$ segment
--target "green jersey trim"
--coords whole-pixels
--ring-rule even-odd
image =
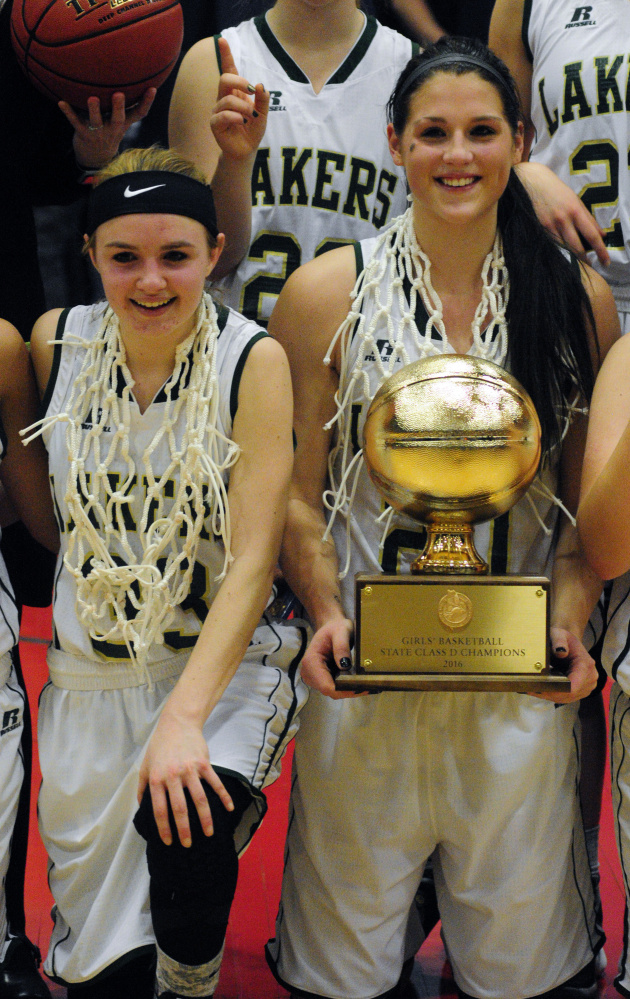
[[[50,374],[41,403],[39,417],[43,418],[46,414],[52,398],[60,366],[63,346],[62,342],[65,330],[65,326],[70,310],[66,307],[59,316],[55,334],[55,340],[60,342],[55,343],[54,348],[53,360]]]
[[[266,45],[274,57],[280,64],[290,79],[295,82],[308,84],[310,82],[308,78],[289,55],[277,39],[269,26],[264,15],[260,15],[254,18],[254,24],[260,35],[262,40]]]
[[[217,324],[219,332],[219,337],[225,328],[230,312],[229,308],[225,305],[214,302],[217,316]]]
[[[233,421],[235,418],[238,406],[238,395],[242,373],[249,354],[254,344],[260,340],[269,336],[265,331],[261,330],[251,338],[245,346],[235,366],[230,395],[230,414]]]
[[[366,17],[366,23],[359,38],[346,58],[330,79],[326,81],[325,86],[346,82],[349,77],[363,59],[373,41],[378,29],[378,21],[371,15]],[[259,15],[253,19],[254,24],[260,35],[262,40],[274,57],[280,64],[291,81],[310,85],[310,80],[283,47],[271,30],[264,15]]]
[[[363,255],[361,245],[359,241],[353,241],[352,245],[354,251],[356,271],[355,280],[364,269],[365,265],[363,259]]]
[[[0,461],[6,456],[8,445],[8,440],[3,423],[0,417],[0,445],[2,449],[2,453],[0,457]]]
[[[377,31],[378,23],[373,16],[366,16],[366,24],[362,33],[355,45],[343,63],[330,79],[327,81],[327,85],[332,84],[338,84],[346,82],[349,77],[363,59],[373,41]]]
[[[533,0],[524,0],[521,34],[523,45],[528,59],[533,66],[534,57],[529,44],[529,37],[528,39],[530,21],[532,9],[532,4]]]

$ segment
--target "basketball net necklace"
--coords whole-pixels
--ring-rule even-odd
[[[230,521],[225,474],[237,459],[241,449],[218,429],[219,397],[216,364],[216,344],[219,333],[215,308],[210,296],[204,293],[199,308],[196,327],[189,337],[177,346],[173,374],[163,388],[166,399],[161,423],[143,454],[139,471],[130,452],[131,398],[134,381],[127,365],[118,317],[108,305],[98,334],[91,342],[75,336],[52,342],[85,348],[85,355],[65,412],[47,417],[22,432],[25,444],[57,423],[67,422],[66,441],[70,464],[64,500],[73,525],[63,563],[76,581],[76,613],[93,640],[125,643],[131,661],[140,668],[151,686],[147,665],[152,645],[161,645],[176,608],[189,593],[201,531],[209,517],[211,532],[224,542],[223,579],[230,563]],[[133,547],[125,516],[137,499],[134,490],[146,489]],[[165,445],[169,457],[161,471],[155,473],[150,462],[155,451]],[[170,478],[175,480],[175,496],[165,509],[165,484]],[[117,460],[126,468],[121,477],[107,475]],[[112,426],[112,436],[103,441],[102,434],[105,426]],[[119,373],[125,386],[118,395]]]
[[[393,372],[398,361],[405,365],[420,358],[449,351],[441,301],[431,282],[431,261],[418,245],[413,222],[412,207],[394,220],[390,227],[378,237],[371,257],[352,290],[350,311],[335,334],[323,362],[329,366],[335,345],[340,342],[339,386],[335,394],[336,413],[323,429],[336,428],[336,436],[328,458],[329,487],[324,493],[323,502],[330,515],[324,536],[328,540],[336,517],[340,514],[346,519],[346,552],[338,578],[343,579],[349,570],[351,557],[350,517],[363,464],[363,449],[353,453],[351,427],[352,404],[358,398],[372,399],[373,390],[370,384],[370,372],[365,367],[366,356],[373,358],[381,382]],[[497,229],[493,245],[482,266],[482,294],[471,325],[473,354],[504,367],[507,355],[508,333],[505,313],[509,298],[509,277],[503,256],[501,235]],[[380,548],[387,537],[395,511],[387,504],[376,522],[384,523]],[[423,331],[418,328],[415,317],[419,295],[429,317]],[[539,479],[530,487],[552,499],[570,516],[558,498]],[[377,342],[385,331],[392,351],[383,361]],[[543,522],[528,492],[527,495],[536,516],[546,533],[552,532]],[[407,337],[415,347],[414,356],[410,358],[405,341]],[[372,309],[369,321],[362,309],[366,304]],[[488,313],[490,318],[483,332],[480,326]],[[380,297],[383,288],[387,291],[385,301]],[[410,290],[408,300],[404,285]]]

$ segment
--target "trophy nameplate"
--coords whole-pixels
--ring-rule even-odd
[[[364,457],[370,477],[389,504],[426,524],[427,544],[408,574],[358,574],[355,578],[355,662],[351,671],[340,671],[335,681],[338,690],[378,690],[568,692],[571,683],[565,675],[549,667],[549,581],[543,577],[487,574],[489,568],[474,549],[472,524],[504,514],[524,493],[536,473],[540,456],[540,426],[531,400],[520,384],[491,362],[457,355],[439,355],[408,365],[384,382],[370,406],[364,429]]]

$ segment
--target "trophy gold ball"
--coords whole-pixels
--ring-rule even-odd
[[[334,681],[338,690],[569,692],[570,678],[550,666],[549,655],[550,580],[544,576],[524,575],[510,570],[511,562],[511,524],[507,517],[497,521],[523,496],[537,472],[541,456],[540,424],[531,398],[515,378],[489,360],[452,354],[430,356],[402,367],[382,383],[367,410],[362,441],[364,462],[372,482],[389,505],[426,525],[426,532],[410,530],[402,521],[388,531],[387,542],[388,570],[355,573],[355,641],[353,669],[339,674]],[[494,518],[488,549],[492,572],[474,547],[473,525]],[[408,572],[403,571],[410,551],[420,551]]]
[[[363,438],[364,459],[371,479],[388,504],[424,523],[431,530],[450,530],[453,536],[470,530],[470,525],[497,517],[511,508],[526,491],[538,469],[541,452],[540,424],[531,398],[517,380],[489,360],[452,354],[429,356],[405,366],[384,381],[371,402],[364,425]],[[440,542],[439,564],[418,565],[415,571],[438,571],[458,566],[463,572],[483,572],[488,570],[478,556],[468,565],[465,557],[457,555],[457,542]]]

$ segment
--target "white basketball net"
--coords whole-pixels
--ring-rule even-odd
[[[188,596],[201,531],[207,518],[210,530],[224,542],[223,578],[232,559],[230,551],[230,518],[224,474],[237,459],[241,449],[218,430],[218,381],[216,367],[216,344],[219,333],[215,307],[209,295],[203,294],[195,331],[177,347],[173,374],[164,387],[166,399],[162,421],[137,468],[129,450],[130,402],[134,381],[128,368],[117,315],[108,307],[98,336],[92,341],[66,339],[86,347],[85,358],[73,388],[66,412],[44,419],[28,441],[56,422],[68,422],[66,437],[70,465],[65,500],[74,525],[63,562],[76,581],[76,613],[93,640],[125,643],[130,657],[151,681],[146,668],[151,645],[163,644],[165,631],[173,619],[176,607]],[[124,519],[136,499],[137,490],[146,490],[140,517],[130,538]],[[157,476],[152,467],[152,455],[166,443],[170,458]],[[124,470],[115,489],[107,472],[122,465]],[[166,505],[165,487],[168,479],[175,481],[175,494]],[[130,603],[136,613],[131,619],[126,611]],[[103,438],[103,427],[110,426],[112,433]],[[117,394],[119,382],[125,387]]]

